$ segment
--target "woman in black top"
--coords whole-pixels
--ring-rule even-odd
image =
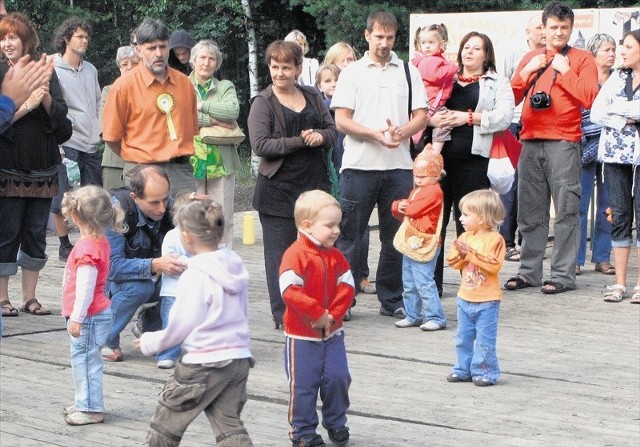
[[[293,213],[295,202],[301,193],[310,190],[319,189],[329,192],[331,187],[326,162],[326,152],[336,141],[337,131],[333,120],[319,93],[315,88],[301,86],[295,83],[302,70],[302,52],[299,46],[292,42],[276,41],[268,46],[265,59],[270,70],[272,84],[253,98],[248,121],[249,134],[253,152],[261,158],[252,207],[258,211],[263,233],[265,265],[272,315],[277,328],[281,324],[285,307],[279,289],[279,266],[285,250],[296,240],[297,234]]]
[[[446,103],[447,110],[435,114],[430,121],[430,125],[451,129],[451,140],[446,142],[442,151],[446,176],[442,182],[444,197],[444,210],[442,240],[443,247],[452,207],[453,208],[457,235],[461,234],[464,230],[459,220],[461,213],[458,204],[460,199],[469,192],[490,187],[487,172],[490,152],[494,133],[508,128],[513,116],[514,98],[509,80],[496,72],[495,55],[491,40],[483,33],[471,32],[463,37],[458,53],[457,62],[460,69],[450,98]],[[441,294],[442,280],[444,249],[438,259],[435,274],[436,283]]]
[[[15,113],[13,124],[0,134],[0,213],[2,220],[0,227],[0,302],[3,316],[17,316],[18,312],[11,304],[8,294],[9,277],[17,273],[18,266],[22,267],[22,311],[39,315],[51,314],[49,310],[42,307],[36,298],[35,291],[39,273],[46,263],[46,231],[51,201],[58,189],[57,167],[61,161],[58,145],[69,139],[72,131],[70,121],[66,118],[67,108],[55,71],[50,82],[36,90]],[[24,55],[29,54],[33,60],[39,57],[37,50],[39,40],[35,28],[27,18],[18,13],[12,13],[0,20],[0,46],[4,57],[0,64],[0,84],[11,65],[15,63]]]

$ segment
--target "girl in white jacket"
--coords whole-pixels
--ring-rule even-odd
[[[145,333],[133,343],[144,355],[151,355],[176,344],[182,344],[183,356],[159,397],[159,402],[152,418],[148,439],[150,446],[177,446],[190,423],[204,410],[212,424],[218,446],[254,446],[240,418],[240,413],[247,399],[246,383],[253,361],[249,347],[248,300],[247,295],[248,273],[239,256],[226,248],[217,249],[225,228],[221,205],[208,199],[189,203],[180,210],[176,217],[182,245],[191,256],[187,268],[178,281],[176,300],[170,312],[168,326],[161,331]]]

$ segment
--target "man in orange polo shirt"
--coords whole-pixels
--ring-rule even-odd
[[[138,67],[117,79],[111,88],[105,106],[103,118],[103,139],[109,148],[125,160],[124,174],[127,185],[126,173],[137,164],[157,164],[166,171],[170,179],[172,196],[181,191],[195,191],[195,183],[189,157],[194,154],[193,137],[198,131],[197,102],[194,88],[187,77],[168,66],[170,30],[160,20],[147,18],[136,30],[136,51],[142,62]]]
[[[580,177],[581,165],[581,108],[590,109],[599,89],[597,69],[593,57],[589,52],[568,46],[574,23],[574,12],[565,4],[558,1],[550,1],[545,7],[542,16],[545,33],[545,47],[528,53],[521,61],[511,82],[516,103],[523,101],[521,138],[523,145],[518,167],[518,226],[523,237],[520,268],[517,275],[506,282],[505,289],[513,290],[542,285],[541,291],[546,294],[561,293],[575,288],[575,269],[579,235],[578,221],[581,189]],[[543,260],[548,239],[551,197],[555,206],[554,241],[551,259],[551,278],[543,283]]]

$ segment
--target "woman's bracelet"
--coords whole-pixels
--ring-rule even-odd
[[[31,109],[27,103],[28,102],[24,102],[25,109],[26,109],[28,113],[29,111],[30,113]]]
[[[468,109],[468,121],[467,125],[469,126],[473,126],[473,111],[472,109]]]

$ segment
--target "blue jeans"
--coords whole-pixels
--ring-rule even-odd
[[[599,163],[592,163],[587,165],[583,165],[581,171],[581,194],[580,217],[580,239],[576,264],[582,266],[585,264],[588,232],[588,211],[591,198],[594,187],[594,178],[595,176],[597,192],[596,199],[595,226],[592,244],[592,257],[591,261],[594,263],[609,262],[611,249],[611,223],[607,222],[606,209],[609,205],[609,199],[606,186],[603,182],[601,164]]]
[[[439,247],[432,261],[420,262],[413,260],[407,256],[403,256],[403,266],[402,275],[404,291],[403,296],[403,301],[406,314],[408,319],[415,323],[422,322],[433,321],[442,327],[446,327],[447,322],[442,308],[434,278],[434,272],[438,256],[441,249]]]
[[[457,296],[457,308],[458,326],[455,344],[457,359],[452,372],[464,379],[481,377],[487,379],[492,383],[496,383],[500,375],[500,371],[496,351],[496,345],[500,300],[476,303],[468,302]]]
[[[633,221],[635,216],[636,222],[640,222],[640,170],[629,164],[615,164],[605,163],[604,172],[604,177],[609,195],[612,210],[613,220],[611,234],[612,247],[631,247],[633,242],[632,229]],[[640,241],[637,237],[636,244],[640,248]]]
[[[112,319],[111,310],[108,308],[100,313],[92,316],[87,316],[81,326],[80,335],[77,339],[69,335],[71,348],[71,363],[74,380],[75,392],[75,407],[78,411],[89,412],[104,412],[103,389],[103,360],[101,349],[105,345],[110,328]]]
[[[172,296],[161,296],[160,299],[160,314],[162,322],[162,329],[166,329],[169,319],[169,314],[172,307],[175,302],[176,297]],[[179,359],[181,352],[181,345],[177,345],[166,349],[166,350],[159,352],[156,356],[156,361],[167,360],[171,360],[176,361]]]
[[[399,221],[391,215],[391,206],[393,201],[407,197],[412,189],[413,179],[411,171],[399,169],[384,171],[369,171],[346,169],[340,175],[340,203],[343,215],[341,223],[341,235],[336,246],[343,252],[350,264],[354,278],[354,283],[358,286],[364,277],[361,260],[363,251],[362,236],[365,231],[373,209],[377,204],[381,247],[376,278],[376,285],[378,300],[387,311],[393,312],[402,306],[402,256],[393,246],[393,239],[400,225]]]
[[[150,280],[134,280],[125,282],[109,282],[107,285],[111,302],[111,307],[113,323],[108,337],[106,346],[112,349],[120,349],[120,334],[134,316],[137,309],[143,304],[154,299],[158,296],[160,281],[155,283]]]
[[[289,385],[290,394],[289,413],[290,433],[291,439],[297,439],[305,435],[315,434],[318,423],[318,416],[316,408],[318,392],[322,401],[322,423],[326,428],[333,429],[344,427],[347,421],[346,413],[350,403],[348,392],[351,382],[351,378],[348,366],[343,331],[327,339],[314,341],[285,337],[285,369]]]
[[[94,185],[102,187],[102,153],[98,150],[92,153],[83,152],[63,145],[63,149],[65,153],[65,157],[78,163],[80,172],[80,176],[81,186]],[[64,193],[70,190],[67,174],[66,167],[62,162],[58,167],[58,176],[59,188],[58,193],[53,199],[51,205],[51,213],[61,214],[61,202]]]

